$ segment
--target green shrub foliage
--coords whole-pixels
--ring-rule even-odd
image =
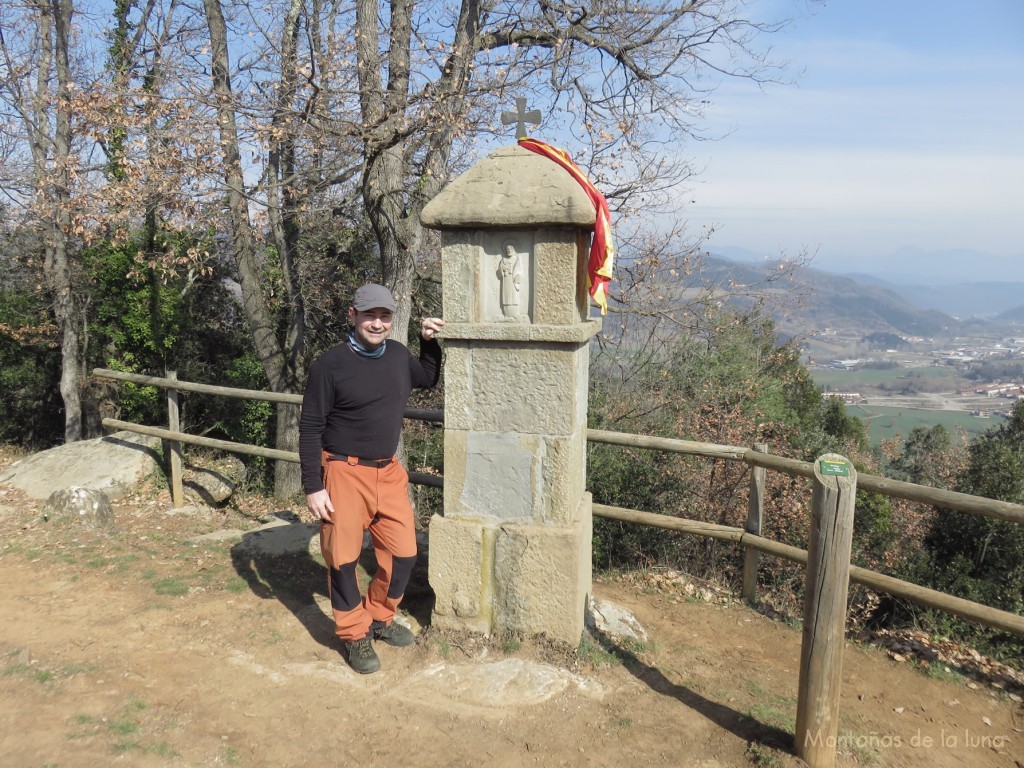
[[[707,317],[699,333],[677,338],[659,354],[623,350],[615,360],[597,358],[591,372],[590,427],[745,447],[764,442],[773,454],[808,460],[828,451],[857,457],[867,445],[863,423],[846,415],[839,400],[824,400],[792,344],[779,344],[772,323],[755,311],[748,314],[724,313]],[[750,468],[740,463],[595,444],[588,448],[588,484],[596,502],[738,527],[745,525]],[[692,573],[736,580],[743,553],[734,546],[662,530],[596,520],[593,552],[597,567],[630,567],[657,564],[683,568]],[[767,536],[805,547],[809,494],[803,483],[776,473],[769,473]],[[887,506],[877,499],[867,503],[858,539],[867,559],[872,559],[888,533]],[[765,567],[765,579],[774,579],[773,563]]]
[[[942,591],[1015,613],[1024,613],[1024,525],[941,508],[925,541],[928,558],[923,571],[929,585]],[[1024,402],[1018,402],[1013,409],[1009,420],[974,439],[968,448],[968,465],[957,486],[960,492],[1024,505]],[[946,627],[961,637],[972,638],[983,633],[979,628],[959,621],[945,620]],[[1024,641],[1003,639],[1018,650],[1024,650]]]
[[[49,320],[46,307],[39,294],[28,286],[12,283],[0,293],[0,441],[33,449],[44,449],[56,444],[63,436],[64,427],[63,404],[56,384],[60,376],[60,353],[55,342],[55,330]]]

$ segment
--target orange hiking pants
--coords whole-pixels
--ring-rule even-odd
[[[344,641],[360,640],[370,633],[371,625],[389,625],[405,592],[417,555],[413,511],[408,496],[408,472],[395,458],[381,468],[361,465],[355,456],[343,460],[329,460],[326,451],[323,455],[324,483],[334,509],[331,523],[321,521],[321,551],[328,568],[328,587],[338,637]],[[361,596],[356,571],[366,529],[370,532],[378,568],[365,597]]]

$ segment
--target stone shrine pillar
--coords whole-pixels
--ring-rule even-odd
[[[442,231],[442,269],[445,364],[444,516],[435,516],[430,522],[429,579],[436,596],[432,622],[439,626],[485,633],[543,634],[576,647],[583,631],[585,605],[591,589],[591,498],[585,487],[589,339],[600,330],[600,320],[590,319],[585,270],[596,210],[579,184],[555,162],[517,146],[500,148],[456,179],[422,210],[422,225]]]

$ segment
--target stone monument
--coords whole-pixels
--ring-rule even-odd
[[[584,625],[584,609],[591,587],[591,497],[585,490],[587,400],[590,338],[600,330],[600,320],[589,318],[585,268],[596,210],[581,186],[558,163],[517,146],[499,148],[459,177],[422,210],[422,225],[442,232],[442,269],[445,363],[444,515],[431,519],[429,577],[436,599],[432,621],[438,626],[487,633],[541,634],[576,647]]]

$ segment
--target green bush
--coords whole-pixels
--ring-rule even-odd
[[[0,441],[33,449],[43,449],[60,442],[64,433],[63,405],[57,385],[60,375],[60,352],[54,339],[55,331],[49,324],[45,305],[37,293],[28,289],[14,287],[0,292]]]
[[[941,508],[925,542],[928,557],[920,568],[926,584],[936,589],[1017,614],[1024,614],[1024,525]],[[955,490],[974,495],[1021,504],[1024,500],[1024,402],[1017,402],[1007,423],[996,427],[976,438],[968,447],[968,466]],[[956,637],[980,644],[996,653],[1020,659],[1024,641],[1020,638],[989,632],[976,625],[955,618],[942,619],[943,628]]]

